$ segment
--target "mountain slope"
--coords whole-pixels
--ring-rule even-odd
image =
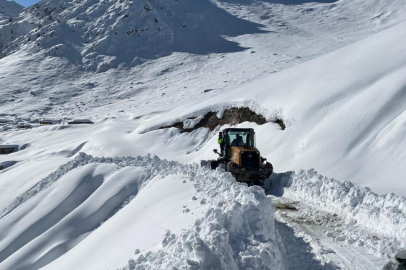
[[[84,115],[103,122],[106,117],[128,115],[135,119],[153,118],[155,122],[140,121],[138,130],[145,131],[177,121],[188,114],[211,110],[215,106],[250,105],[269,118],[283,117],[286,125],[292,125],[283,134],[275,133],[263,154],[272,155],[275,165],[284,170],[314,167],[325,175],[370,186],[379,191],[395,191],[403,195],[403,187],[399,181],[403,173],[403,154],[399,152],[403,145],[401,114],[403,85],[398,76],[392,75],[392,68],[400,72],[402,55],[394,56],[403,40],[401,30],[402,24],[355,45],[271,76],[263,82],[252,85],[247,83],[315,57],[314,52],[323,53],[342,44],[338,40],[352,41],[355,34],[366,34],[390,26],[403,18],[402,1],[343,1],[331,3],[305,3],[301,5],[282,5],[267,1],[250,1],[237,5],[222,1],[203,1],[197,6],[190,2],[144,2],[98,2],[88,1],[60,3],[43,1],[24,11],[20,19],[11,25],[30,26],[32,22],[41,23],[41,27],[32,31],[28,35],[44,31],[37,39],[41,46],[34,46],[34,39],[16,48],[16,52],[0,60],[0,83],[2,115],[33,121],[44,116],[66,118]],[[162,37],[164,50],[176,47],[181,49],[180,40],[189,40],[183,45],[194,50],[222,44],[229,49],[238,43],[243,47],[253,49],[221,54],[215,53],[199,55],[178,52],[148,60],[136,57],[145,50],[158,51],[160,45],[148,47],[144,42],[130,52],[120,47],[139,39],[138,35],[127,35],[125,28],[134,24],[135,29],[143,29],[142,25],[164,24],[160,33],[145,31],[139,35],[157,41]],[[125,68],[125,63],[120,60],[121,51],[131,61],[136,58],[141,61],[132,68]],[[191,46],[199,42],[198,35],[219,37],[221,33],[237,37],[204,38],[201,46]],[[83,69],[85,63],[102,68],[105,72],[94,73]],[[158,148],[145,150],[179,160],[191,160],[182,156],[155,152]],[[366,99],[378,102],[364,115]],[[117,44],[116,51],[109,53],[98,48]],[[388,187],[378,181],[389,176],[394,186]],[[384,82],[388,76],[394,76],[399,85]],[[61,52],[61,56],[49,56],[50,47]],[[12,137],[12,131],[4,137],[17,141],[24,141],[23,137]],[[117,70],[105,62],[106,58],[121,66]],[[104,31],[100,37],[90,34],[99,27]],[[333,22],[321,25],[318,20],[326,17]],[[264,21],[265,30],[259,30],[259,20]],[[380,34],[393,43],[379,41]],[[61,44],[68,49],[56,49],[53,44]],[[179,28],[184,15],[188,24]],[[206,103],[195,104],[195,100],[209,99]],[[384,10],[385,16],[370,16]],[[84,149],[94,152],[89,142]],[[175,108],[181,108],[173,114],[165,114]],[[383,163],[388,169],[376,171]],[[84,60],[91,56],[96,58],[88,63]],[[208,19],[207,27],[198,22]],[[28,36],[22,36],[13,42],[17,43]],[[265,143],[268,137],[261,136],[260,140]],[[398,38],[393,34],[383,34],[398,31]],[[303,22],[306,27],[300,28],[298,22]],[[260,14],[260,18],[252,16],[253,12]],[[86,44],[87,33],[92,40]],[[353,10],[362,11],[357,17]],[[380,98],[387,84],[384,98]],[[124,152],[118,147],[116,154]],[[241,26],[237,31],[232,25]],[[168,41],[167,36],[175,37]],[[212,156],[206,151],[207,158]],[[93,153],[105,153],[98,150]]]
[[[0,21],[7,20],[10,18],[13,18],[17,16],[22,10],[23,8],[24,7],[13,1],[3,0],[1,0],[0,3]]]
[[[7,165],[0,172],[0,269],[136,269],[218,269],[287,269],[286,258],[296,258],[301,269],[338,269],[325,260],[335,251],[322,248],[312,254],[316,241],[298,237],[297,231],[275,222],[272,200],[261,188],[238,183],[222,169],[212,170],[197,164],[202,160],[214,159],[218,132],[229,124],[182,133],[177,122],[183,121],[186,128],[192,128],[209,112],[217,112],[219,118],[227,108],[247,107],[269,120],[266,124],[240,123],[236,127],[255,128],[257,146],[275,168],[275,174],[267,180],[267,191],[276,190],[291,200],[301,200],[307,214],[295,221],[311,226],[323,225],[331,232],[324,236],[339,246],[341,241],[365,248],[365,258],[372,252],[381,257],[390,255],[405,244],[406,197],[404,179],[406,164],[405,76],[406,46],[405,0],[323,0],[312,2],[305,0],[183,0],[119,1],[74,0],[70,1],[43,1],[21,12],[18,18],[0,25],[1,56],[0,63],[0,117],[11,121],[0,125],[0,144],[19,145],[19,152],[0,156],[0,163]],[[94,125],[73,125],[66,123],[73,118],[92,118]],[[43,117],[61,120],[58,124],[46,126],[37,123]],[[16,124],[21,121],[31,122],[32,129],[17,129]],[[282,247],[280,232],[284,241],[299,248]],[[371,187],[375,193],[395,192],[379,196],[359,185]],[[316,233],[327,234],[322,226]]]
[[[270,119],[281,118],[287,126],[286,130],[274,131],[271,126],[258,127],[258,143],[277,168],[284,170],[304,168],[315,168],[324,174],[343,180],[349,180],[355,183],[372,187],[376,191],[383,192],[392,191],[402,195],[406,195],[406,186],[403,181],[406,171],[405,140],[406,90],[405,65],[406,55],[403,49],[406,44],[406,23],[401,23],[389,29],[337,51],[278,73],[267,78],[203,101],[184,106],[168,114],[155,117],[138,128],[141,133],[163,126],[167,126],[182,120],[213,110],[221,111],[232,106],[249,107]]]
[[[0,27],[1,50],[4,57],[0,61],[0,87],[2,114],[14,117],[37,118],[44,116],[53,117],[66,117],[72,115],[98,116],[117,107],[127,110],[151,111],[161,103],[170,104],[174,108],[188,102],[187,99],[202,98],[215,93],[203,94],[203,90],[212,89],[222,91],[238,87],[242,84],[262,78],[268,75],[346,45],[395,24],[404,18],[405,10],[404,0],[390,1],[376,0],[372,2],[363,0],[326,3],[307,3],[292,5],[284,5],[268,1],[246,1],[238,4],[228,1],[199,1],[198,5],[193,1],[140,1],[102,2],[89,0],[77,2],[42,1],[24,11],[17,20]],[[152,106],[137,107],[140,99]],[[149,95],[139,95],[148,91]]]
[[[4,0],[0,0],[0,51],[5,47],[7,43],[13,40],[19,36],[14,32],[15,30],[11,27],[9,27],[19,14],[22,11],[23,7],[17,3],[13,1]],[[0,57],[3,55],[1,51],[0,52]]]
[[[108,1],[103,2],[90,0],[80,2],[52,1],[42,1],[27,9],[22,13],[19,21],[14,24],[16,28],[23,24],[33,26],[19,32],[20,36],[9,43],[2,53],[6,55],[23,48],[35,52],[44,51],[46,55],[64,57],[73,63],[80,63],[86,70],[102,72],[117,66],[132,66],[142,63],[143,59],[152,59],[175,52],[185,52],[197,54],[206,54],[210,52],[229,52],[243,50],[238,44],[226,40],[222,37],[265,32],[259,29],[260,25],[234,17],[216,6],[209,1],[164,1],[160,0],[146,1]]]

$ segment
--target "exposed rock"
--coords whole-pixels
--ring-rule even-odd
[[[210,112],[205,115],[193,128],[184,128],[184,122],[178,122],[172,125],[159,128],[162,129],[174,127],[179,129],[183,132],[189,132],[203,127],[208,128],[212,131],[216,129],[218,126],[227,125],[225,124],[234,125],[239,124],[245,122],[252,122],[256,123],[260,126],[268,122],[265,117],[254,112],[248,108],[232,108],[224,111],[222,119],[217,117],[217,112]],[[276,123],[280,126],[283,131],[286,127],[282,119],[278,119],[273,122]],[[197,117],[189,118],[190,119],[194,119]]]

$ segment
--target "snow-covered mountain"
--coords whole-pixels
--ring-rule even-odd
[[[150,1],[88,1],[42,1],[27,9],[22,13],[19,21],[15,22],[15,28],[22,24],[33,26],[23,32],[19,32],[20,36],[9,43],[2,53],[6,55],[21,49],[27,49],[35,52],[44,51],[46,55],[64,57],[75,64],[83,65],[86,70],[102,72],[117,66],[126,67],[133,66],[141,63],[146,59],[153,59],[167,55],[173,52],[184,52],[196,54],[206,54],[212,52],[218,53],[243,50],[237,43],[228,41],[222,37],[265,32],[259,29],[260,25],[232,16],[209,1],[162,1],[158,0]]]
[[[344,1],[328,3],[306,3],[291,5],[276,4],[271,1],[251,1],[237,6],[227,1],[213,1],[205,0],[198,3],[191,1],[136,1],[132,3],[125,1],[91,1],[69,2],[43,1],[23,11],[20,17],[9,24],[0,27],[0,39],[2,43],[2,55],[8,55],[8,61],[0,61],[1,73],[4,79],[0,81],[1,94],[5,97],[1,102],[5,111],[12,111],[20,116],[35,114],[39,117],[45,113],[66,115],[79,113],[119,102],[120,106],[131,107],[134,103],[128,101],[140,91],[150,91],[149,102],[153,102],[164,93],[178,105],[174,94],[185,87],[189,90],[185,97],[198,95],[206,89],[233,89],[244,83],[264,77],[272,73],[331,51],[395,24],[404,18],[404,1]],[[94,75],[93,71],[110,71],[105,74]],[[18,72],[23,68],[27,71],[22,74]],[[204,76],[194,76],[189,74],[204,74]]]
[[[179,122],[189,125],[190,118],[201,116],[210,111],[222,112],[229,107],[248,107],[272,121],[282,119],[286,126],[286,130],[275,130],[271,125],[256,127],[261,131],[258,140],[276,165],[283,170],[306,168],[314,168],[326,175],[340,179],[348,179],[355,183],[369,186],[380,192],[395,192],[406,196],[406,186],[403,180],[406,173],[406,140],[405,133],[406,101],[405,52],[403,48],[406,44],[406,23],[401,23],[389,29],[346,47],[234,90],[229,90],[222,94],[186,105],[180,108],[153,118],[138,127],[138,131],[142,133]],[[382,167],[386,169],[380,170],[372,169]],[[208,154],[213,143],[207,149]]]
[[[0,2],[0,49],[4,48],[7,43],[15,38],[19,35],[15,35],[13,27],[9,27],[6,25],[10,25],[18,16],[21,11],[22,11],[23,7],[14,1],[2,0]],[[0,56],[1,58],[2,54],[0,51]]]
[[[172,269],[337,269],[350,269],[348,261],[354,262],[356,269],[379,269],[387,258],[406,244],[406,196],[405,116],[406,0],[344,0],[336,1],[274,0],[189,0],[77,1],[41,1],[0,24],[0,118],[0,145],[17,145],[20,151],[0,157],[0,224],[0,269]],[[275,197],[266,197],[263,189],[238,184],[232,176],[220,169],[212,171],[195,163],[216,157],[211,150],[217,146],[217,132],[227,126],[227,113],[238,108],[249,109],[250,119],[266,119],[265,123],[243,122],[235,126],[255,128],[258,148],[273,164],[277,173],[266,183],[268,192],[297,206],[298,213],[289,221],[289,213],[274,212]],[[208,114],[222,124],[213,128],[198,128]],[[74,118],[92,118],[94,125],[68,125],[67,120]],[[40,118],[56,119],[58,124],[47,126],[37,124]],[[16,128],[16,122],[28,121],[34,128],[26,130]],[[347,256],[363,253],[362,259]]]
[[[22,11],[23,7],[14,1],[2,0],[0,2],[0,19],[1,21],[12,18],[17,17],[21,11]]]

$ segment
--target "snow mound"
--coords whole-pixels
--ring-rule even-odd
[[[162,242],[162,249],[131,260],[127,269],[134,269],[132,265],[137,265],[138,269],[166,269],[170,266],[187,266],[205,269],[222,266],[218,269],[285,269],[283,250],[280,237],[275,229],[272,203],[259,187],[249,187],[236,182],[232,175],[221,170],[212,171],[194,164],[190,165],[160,159],[156,156],[99,158],[80,153],[77,157],[64,165],[19,197],[2,211],[0,222],[1,231],[5,240],[0,247],[0,269],[30,266],[37,269],[55,260],[80,242],[88,233],[96,228],[130,200],[152,178],[175,174],[186,175],[193,184],[201,199],[201,203],[206,203],[210,206],[204,218],[198,219],[193,227],[178,236],[167,233]],[[53,200],[60,200],[60,203],[49,203]],[[11,226],[20,223],[25,226]],[[87,193],[82,193],[84,186]],[[86,224],[81,227],[76,224]]]
[[[220,169],[213,171],[200,169],[193,174],[191,179],[197,191],[204,196],[204,202],[210,203],[210,208],[204,218],[196,220],[195,225],[180,235],[176,236],[168,232],[164,237],[161,250],[140,255],[137,259],[130,259],[127,267],[121,268],[126,270],[133,269],[167,269],[171,268],[182,269],[200,269],[204,270],[215,269],[227,269],[231,270],[246,269],[285,269],[284,255],[280,237],[275,228],[272,202],[265,196],[263,189],[259,187],[248,188],[244,185],[236,183],[234,177]]]

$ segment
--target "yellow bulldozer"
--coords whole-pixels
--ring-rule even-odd
[[[222,131],[223,145],[220,154],[217,149],[212,150],[219,156],[216,160],[211,160],[210,162],[211,170],[220,167],[229,172],[240,182],[245,182],[249,185],[263,185],[266,178],[270,177],[273,172],[273,168],[272,164],[266,161],[266,158],[261,157],[259,150],[255,147],[255,131],[251,128],[246,129],[242,128],[229,128]]]

